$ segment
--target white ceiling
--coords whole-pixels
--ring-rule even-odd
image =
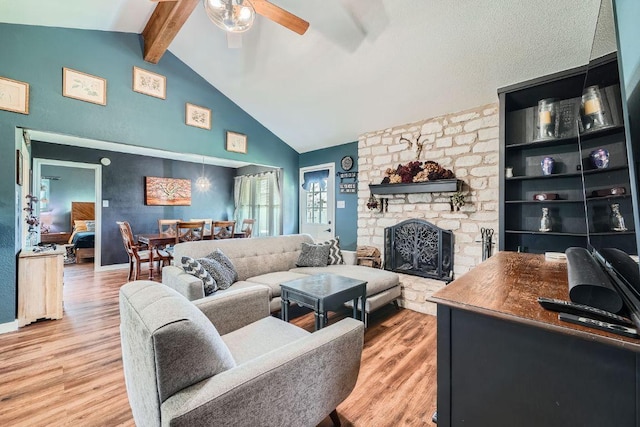
[[[299,153],[353,141],[361,134],[495,102],[497,88],[583,64],[589,59],[601,0],[272,0],[278,5],[310,22],[310,29],[302,37],[258,15],[255,26],[242,36],[243,49],[229,49],[224,32],[209,21],[202,7],[198,6],[170,46],[169,50]],[[155,5],[151,0],[0,0],[0,22],[141,33]],[[607,42],[597,44],[598,50],[605,54],[615,49],[609,6],[607,10],[609,20],[602,33]]]

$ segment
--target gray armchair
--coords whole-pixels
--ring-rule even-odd
[[[120,291],[121,339],[126,387],[135,422],[139,426],[315,426],[330,414],[334,423],[340,424],[335,408],[353,391],[358,375],[363,344],[364,324],[348,317],[313,334],[269,315],[268,288],[260,286],[241,289],[191,302],[167,286],[149,281],[136,281],[125,284]]]

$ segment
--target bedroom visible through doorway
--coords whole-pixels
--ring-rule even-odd
[[[34,158],[33,165],[33,180],[32,187],[34,194],[38,197],[37,212],[40,218],[39,241],[44,244],[64,245],[67,251],[64,263],[94,263],[94,268],[100,267],[100,248],[101,208],[97,203],[101,198],[101,166],[94,164]]]

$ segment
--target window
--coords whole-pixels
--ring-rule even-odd
[[[239,176],[235,178],[234,198],[235,198],[235,219],[237,224],[241,224],[244,219],[255,219],[253,230],[253,236],[271,236],[281,234],[282,214],[281,207],[280,182],[277,172],[268,172],[260,174]]]
[[[307,200],[306,199],[307,210],[306,208],[307,216],[307,223],[314,224],[323,224],[327,222],[327,188],[326,179],[321,182],[313,182],[308,185]]]

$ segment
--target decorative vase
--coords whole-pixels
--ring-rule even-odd
[[[26,238],[25,245],[27,249],[30,248],[37,246],[37,232],[33,230],[29,230],[27,235]]]
[[[619,204],[615,203],[610,206],[611,211],[610,216],[610,222],[611,230],[616,231],[627,231],[624,219],[620,212],[619,208]]]
[[[554,138],[556,135],[556,106],[555,99],[551,98],[549,99],[543,99],[538,102],[538,139],[543,139]]]
[[[542,208],[542,216],[540,222],[540,226],[539,231],[542,232],[548,232],[552,230],[551,217],[550,219],[549,213],[549,209],[547,208]]]
[[[598,169],[603,169],[608,167],[609,161],[609,154],[608,150],[602,148],[598,148],[590,153],[590,158],[593,165]]]
[[[541,166],[543,175],[551,175],[553,172],[555,162],[553,158],[548,156],[544,157],[541,161]]]

